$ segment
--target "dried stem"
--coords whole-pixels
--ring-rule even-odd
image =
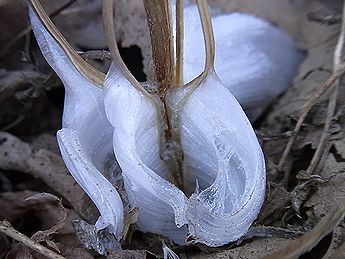
[[[179,101],[177,105],[179,109],[184,106],[189,97],[205,78],[208,74],[214,72],[215,48],[215,43],[211,17],[208,6],[206,0],[197,0],[197,3],[199,11],[203,33],[205,48],[206,55],[205,62],[205,66],[203,72],[198,76],[186,84],[185,86],[188,90],[185,93],[183,97]]]
[[[29,3],[33,9],[36,13],[41,22],[51,35],[58,43],[61,46],[68,56],[73,64],[75,65],[78,70],[84,77],[97,86],[101,88],[105,79],[105,75],[96,69],[94,68],[81,58],[71,46],[52,22],[49,17],[45,12],[38,0],[29,0]]]
[[[319,163],[322,155],[324,153],[325,143],[329,136],[329,129],[335,112],[337,96],[338,96],[339,83],[338,79],[333,89],[333,91],[329,101],[326,120],[325,121],[324,128],[319,142],[315,153],[314,154],[310,164],[309,165],[306,171],[307,174],[312,174]]]
[[[51,250],[40,244],[36,242],[35,242],[28,237],[14,229],[11,225],[7,220],[3,220],[5,221],[0,222],[0,232],[22,243],[37,252],[47,257],[47,258],[56,259],[64,259],[66,258],[62,256]]]
[[[165,98],[167,90],[171,88],[176,81],[174,78],[174,61],[173,36],[173,32],[171,22],[171,10],[169,0],[144,0],[144,4],[147,15],[147,19],[151,38],[152,52],[155,73],[154,77],[154,81],[158,88],[158,94],[161,101],[160,103],[156,102],[158,112],[159,120],[161,123],[161,142],[160,147],[161,157],[165,162],[172,173],[176,183],[176,185],[182,189],[184,188],[183,171],[183,153],[180,142],[178,133],[173,130],[171,124],[172,117],[168,109]]]
[[[214,70],[215,50],[215,43],[212,25],[210,12],[207,4],[207,0],[197,0],[197,3],[201,20],[202,27],[203,31],[205,45],[206,57],[205,64],[204,73],[207,73]]]
[[[184,17],[183,13],[184,1],[182,0],[177,0],[176,3],[176,74],[175,78],[177,87],[182,86],[183,86],[183,55],[184,29]]]
[[[173,45],[173,35],[172,31],[171,18],[170,5],[168,0],[144,0],[144,4],[147,15],[147,19],[151,38],[152,51],[152,55],[154,66],[155,73],[154,76],[154,80],[158,87],[159,95],[161,99],[164,99],[167,90],[172,87],[174,73],[173,68],[174,63],[173,58],[174,58]]]
[[[121,57],[117,45],[115,33],[114,29],[113,6],[113,0],[104,0],[102,7],[103,25],[105,33],[105,37],[114,63],[117,67],[132,85],[145,94],[147,94],[147,92],[135,78],[128,69]]]

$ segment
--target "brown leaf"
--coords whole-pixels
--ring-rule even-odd
[[[263,259],[276,259],[274,258],[289,259],[298,258],[302,255],[311,250],[327,235],[332,232],[334,228],[338,225],[339,221],[344,217],[345,211],[345,201],[343,200],[335,211],[331,211],[324,217],[321,220],[311,231],[299,238],[295,240],[289,241],[285,247],[272,254],[268,256],[263,257]]]
[[[85,193],[75,181],[66,168],[62,159],[60,156],[43,149],[34,149],[28,144],[8,133],[0,131],[0,147],[1,151],[0,156],[0,169],[7,170],[13,170],[25,173],[41,179],[51,188],[62,195],[73,207],[77,212],[91,222],[96,221],[98,216],[98,212],[94,205]]]
[[[57,203],[57,204],[59,208],[59,214],[58,218],[59,218],[55,225],[48,229],[43,231],[38,231],[34,234],[32,235],[31,239],[35,241],[36,242],[40,242],[49,240],[51,235],[55,233],[60,229],[62,228],[65,223],[66,218],[67,214],[65,209],[62,204],[61,199],[52,194],[46,193],[40,193],[33,196],[26,198],[26,201],[32,201],[40,203],[52,202]],[[58,251],[59,251],[56,246],[57,245],[52,245],[52,241],[50,244]]]

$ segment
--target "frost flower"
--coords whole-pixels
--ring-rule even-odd
[[[48,19],[41,19],[44,15],[36,1],[31,1],[30,19],[36,38],[45,58],[61,79],[66,89],[62,128],[57,134],[60,150],[67,167],[75,179],[95,203],[101,215],[96,224],[97,229],[108,228],[120,241],[124,231],[124,197],[120,197],[115,185],[118,180],[123,181],[126,194],[130,207],[138,209],[137,226],[143,231],[164,235],[179,244],[198,242],[211,246],[220,246],[240,238],[248,229],[257,216],[263,202],[265,190],[265,162],[260,146],[250,123],[240,104],[244,107],[253,120],[259,115],[272,98],[284,90],[292,78],[301,57],[290,38],[282,32],[262,20],[243,14],[223,15],[213,18],[216,47],[214,60],[214,44],[204,0],[199,2],[200,20],[196,6],[185,7],[184,56],[184,86],[167,89],[163,99],[156,93],[149,92],[129,74],[118,54],[116,46],[112,46],[113,62],[106,77],[88,65],[75,54]],[[170,135],[170,141],[162,141],[163,134]],[[154,83],[148,83],[151,89],[156,88]]]

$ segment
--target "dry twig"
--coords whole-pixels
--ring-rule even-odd
[[[62,256],[51,250],[36,242],[35,242],[28,237],[18,231],[12,227],[10,223],[6,220],[5,220],[1,222],[0,223],[0,232],[22,243],[37,252],[47,257],[47,258],[56,259],[64,259],[66,258]]]

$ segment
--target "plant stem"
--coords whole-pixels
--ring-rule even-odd
[[[183,189],[183,153],[178,133],[172,130],[171,121],[172,115],[166,102],[166,96],[167,90],[172,88],[174,83],[176,83],[174,67],[173,31],[171,21],[171,10],[169,0],[144,0],[144,4],[147,15],[147,19],[151,38],[152,53],[154,68],[154,82],[158,87],[158,95],[162,103],[156,103],[160,123],[161,137],[160,151],[162,160],[164,160],[166,164],[173,176],[176,184],[179,188]],[[180,46],[179,55],[184,55],[181,51],[183,46]],[[179,58],[179,63],[181,62],[182,58]],[[181,78],[182,73],[178,76]],[[180,70],[183,68],[180,65]],[[181,7],[183,13],[183,6]]]
[[[144,0],[144,4],[147,15],[147,19],[151,38],[152,52],[155,73],[154,74],[154,82],[158,87],[158,91],[159,95],[162,100],[165,98],[166,92],[171,86],[172,88],[174,63],[173,60],[174,57],[172,37],[171,15],[169,1],[167,0]]]
[[[183,85],[183,55],[184,29],[184,20],[183,9],[184,5],[183,0],[177,0],[176,3],[176,68],[176,74],[175,78],[176,82],[176,87],[184,86]]]
[[[29,0],[30,5],[36,13],[38,17],[41,21],[44,26],[50,34],[58,43],[65,52],[70,59],[73,64],[82,75],[88,80],[97,86],[102,88],[105,77],[103,73],[94,68],[81,58],[71,46],[56,27],[52,22],[49,17],[45,12],[43,8],[38,0]]]
[[[197,3],[199,11],[202,26],[204,39],[206,55],[205,65],[204,72],[202,73],[207,73],[214,70],[215,50],[215,43],[213,30],[212,26],[211,17],[208,6],[206,0],[197,0]]]

